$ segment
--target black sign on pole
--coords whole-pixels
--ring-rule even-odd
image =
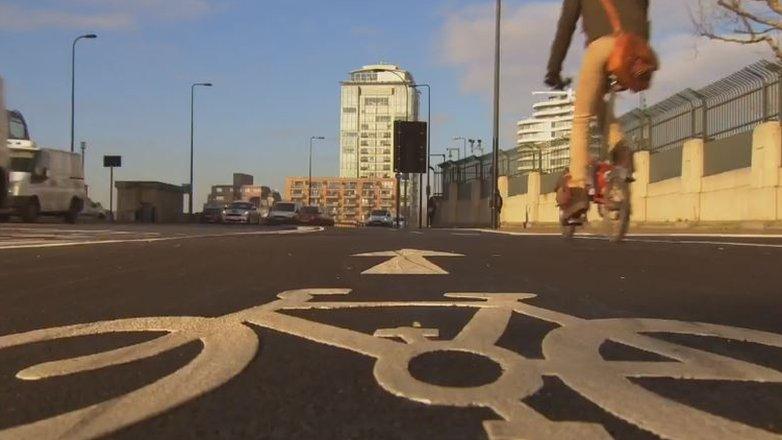
[[[104,156],[104,167],[110,168],[110,185],[109,192],[110,196],[109,217],[110,221],[114,220],[113,206],[114,180],[114,167],[122,167],[122,157],[115,155],[113,156]]]
[[[122,165],[122,157],[120,156],[104,156],[104,167],[111,168],[117,167],[121,167]]]
[[[407,173],[422,174],[427,172],[427,123],[414,121],[395,121],[394,126],[394,171],[398,173]]]

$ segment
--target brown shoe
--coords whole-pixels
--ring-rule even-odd
[[[570,188],[571,197],[568,205],[562,208],[561,215],[563,224],[570,223],[570,220],[578,218],[587,212],[589,208],[589,197],[585,188],[577,187]]]

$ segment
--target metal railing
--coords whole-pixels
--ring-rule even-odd
[[[656,152],[680,148],[687,139],[700,138],[706,141],[721,139],[751,130],[763,122],[782,119],[782,95],[781,91],[782,65],[763,60],[698,90],[688,88],[646,109],[634,109],[620,118],[627,136],[631,141],[635,149]]]
[[[763,122],[782,119],[782,64],[764,60],[756,63],[698,90],[688,88],[646,109],[637,108],[620,117],[627,139],[635,150],[648,150],[655,153],[681,149],[686,140],[696,138],[713,141],[750,131]],[[569,166],[568,139],[560,139],[542,147],[520,150],[516,148],[500,152],[499,175],[514,178],[536,171],[544,174],[559,173]],[[491,155],[482,155],[445,163],[441,167],[441,189],[445,190],[451,182],[461,183],[476,180],[486,181],[491,175]],[[594,155],[598,153],[600,146],[596,143],[592,146]]]

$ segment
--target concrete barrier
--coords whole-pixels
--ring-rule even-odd
[[[782,126],[778,121],[760,124],[750,136],[742,135],[742,139],[751,139],[751,167],[734,169],[705,176],[705,148],[703,140],[695,139],[686,142],[681,150],[681,175],[655,182],[651,173],[652,155],[646,151],[635,153],[636,181],[631,185],[633,209],[632,222],[637,223],[677,223],[688,224],[730,222],[782,222]],[[551,182],[554,177],[533,172],[526,175],[526,186],[513,181],[514,195],[509,195],[509,180],[505,175],[499,178],[498,187],[504,202],[501,220],[504,225],[526,225],[557,223],[558,211]],[[490,222],[489,198],[481,197],[481,181],[473,181],[470,200],[458,200],[458,184],[452,183],[447,189],[449,196],[438,209],[436,226],[484,226]],[[590,220],[598,220],[595,207],[589,213]],[[547,191],[541,192],[543,180]],[[524,177],[514,176],[516,180]]]

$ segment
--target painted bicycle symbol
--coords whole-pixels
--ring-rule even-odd
[[[329,296],[348,295],[350,290],[310,289],[280,293],[274,302],[217,318],[173,317],[126,319],[48,329],[0,337],[0,349],[72,337],[127,332],[166,332],[163,336],[147,342],[97,354],[31,366],[17,373],[18,380],[40,380],[101,369],[149,358],[199,340],[204,348],[187,366],[148,385],[117,398],[32,423],[0,430],[0,439],[61,438],[95,438],[156,416],[220,387],[239,374],[257,355],[261,341],[248,323],[376,358],[373,374],[379,386],[396,396],[430,405],[490,408],[501,420],[483,422],[489,439],[602,439],[611,437],[602,425],[583,422],[556,422],[548,419],[521,401],[543,387],[543,376],[557,376],[572,389],[610,413],[634,425],[668,439],[779,439],[778,435],[675,402],[633,383],[630,379],[647,377],[782,383],[782,373],[772,369],[656,339],[645,333],[667,333],[709,336],[782,348],[782,335],[719,325],[650,319],[609,319],[587,320],[526,304],[533,294],[450,293],[441,301],[403,302],[367,302],[329,301]],[[475,310],[474,316],[453,340],[440,340],[437,329],[413,327],[379,329],[371,335],[280,313],[293,310],[363,309],[444,308],[466,308]],[[448,387],[425,382],[412,376],[408,365],[419,356],[441,352],[459,352],[482,356],[500,365],[502,372],[494,382],[474,387]],[[544,359],[530,359],[496,345],[515,313],[560,325],[546,336],[543,343]],[[605,361],[599,353],[600,345],[609,340],[669,358],[670,362]]]

